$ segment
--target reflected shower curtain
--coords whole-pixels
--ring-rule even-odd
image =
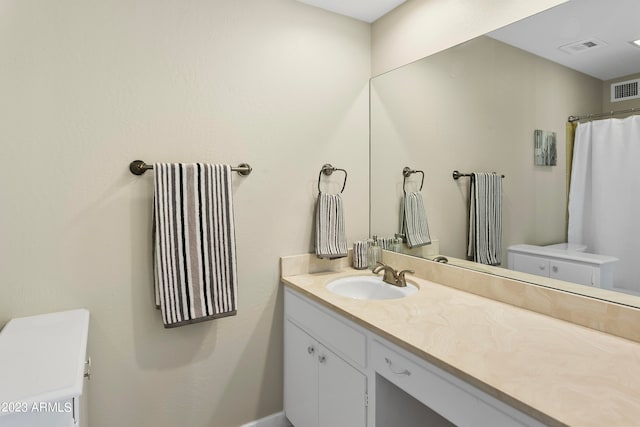
[[[615,287],[640,292],[640,276],[637,272],[637,264],[640,257],[640,159],[640,116],[633,116],[628,118],[600,120],[579,124],[576,130],[569,199],[569,217],[568,242],[587,244],[587,252],[613,256],[620,259],[615,268]]]

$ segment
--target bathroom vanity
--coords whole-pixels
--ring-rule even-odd
[[[359,300],[338,295],[327,289],[327,284],[342,277],[367,274],[344,266],[323,271],[319,268],[289,268],[301,260],[283,260],[282,271],[285,294],[285,414],[295,426],[419,426],[429,419],[429,425],[444,426],[631,425],[640,417],[640,385],[629,379],[640,377],[640,368],[632,361],[640,359],[640,344],[555,318],[420,278],[420,271],[408,279],[420,289],[415,295],[387,300]],[[451,266],[437,266],[438,269],[456,269]]]
[[[373,425],[366,420],[376,418],[374,413],[368,414],[369,408],[385,414],[386,423],[381,425],[410,425],[424,419],[420,412],[428,412],[432,426],[459,425],[516,426],[543,426],[539,422],[424,360],[417,358],[378,334],[369,331],[321,306],[288,287],[285,293],[285,414],[295,426],[362,427]],[[405,393],[424,405],[424,409],[403,402],[391,404],[388,399],[376,401],[377,375],[383,378],[398,389],[394,393]],[[412,414],[398,409],[413,406]]]
[[[11,319],[0,332],[0,427],[74,427],[87,426],[86,415],[86,395],[84,383],[89,376],[90,363],[86,359],[89,313],[86,309],[75,310]]]
[[[582,246],[575,247],[565,244],[546,246],[520,244],[509,246],[508,251],[508,268],[517,271],[590,286],[613,289],[615,264],[618,262],[618,258],[610,256],[589,253],[585,252],[586,247]]]

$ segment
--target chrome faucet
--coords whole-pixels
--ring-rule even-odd
[[[408,273],[412,274],[415,272],[411,270],[403,270],[398,272],[391,267],[380,262],[377,263],[379,264],[373,271],[374,274],[378,274],[380,271],[384,270],[383,281],[389,284],[400,287],[406,287],[406,283],[405,274]]]

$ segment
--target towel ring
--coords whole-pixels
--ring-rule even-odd
[[[345,169],[337,168],[334,167],[330,164],[324,164],[321,169],[318,178],[318,190],[319,194],[321,192],[320,187],[320,182],[322,174],[329,176],[335,171],[340,171],[344,173],[344,179],[342,188],[340,192],[341,193],[343,192],[346,186],[347,176],[347,172]]]
[[[413,170],[409,167],[405,167],[402,172],[403,176],[404,176],[403,183],[403,191],[406,195],[406,179],[413,174],[418,173],[422,174],[421,184],[419,190],[420,191],[422,191],[425,176],[423,171],[421,170]]]

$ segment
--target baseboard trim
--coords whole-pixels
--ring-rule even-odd
[[[268,416],[261,419],[250,422],[243,425],[240,427],[292,427],[292,426],[287,419],[284,414],[284,412],[280,412]]]

